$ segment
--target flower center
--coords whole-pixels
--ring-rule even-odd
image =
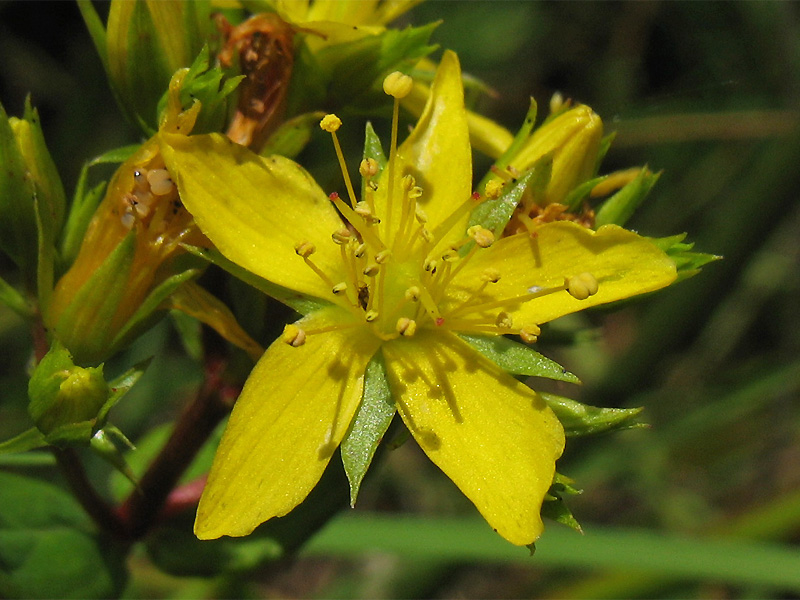
[[[410,77],[393,73],[384,84],[385,91],[395,97],[389,160],[383,172],[374,158],[365,158],[358,167],[364,183],[365,199],[357,201],[336,133],[342,121],[334,115],[327,115],[319,125],[332,136],[350,201],[346,203],[336,192],[329,196],[344,220],[344,226],[331,234],[332,243],[339,245],[343,277],[333,278],[314,263],[315,246],[307,241],[298,241],[294,250],[324,282],[338,302],[355,316],[354,322],[315,329],[301,329],[294,325],[287,326],[282,340],[294,346],[303,345],[307,335],[364,324],[383,340],[413,336],[420,327],[445,328],[461,332],[520,335],[525,342],[534,342],[540,332],[538,327],[515,328],[510,312],[522,303],[541,296],[564,291],[581,300],[597,292],[597,281],[587,273],[565,280],[563,285],[545,288],[532,287],[513,297],[500,297],[490,289],[503,275],[497,270],[487,268],[474,288],[465,292],[462,285],[453,285],[458,275],[478,253],[487,251],[496,242],[493,232],[479,225],[468,228],[464,237],[455,243],[445,243],[454,228],[461,227],[474,207],[487,198],[498,198],[502,187],[488,186],[484,197],[476,193],[458,203],[451,214],[431,228],[418,202],[426,193],[410,174],[396,179],[397,157],[398,99],[410,89]],[[376,194],[382,185],[386,185],[381,207],[377,207]]]

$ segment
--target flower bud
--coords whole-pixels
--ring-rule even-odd
[[[533,166],[536,161],[547,154],[552,154],[553,160],[551,177],[545,192],[544,204],[563,203],[566,197],[571,190],[591,177],[597,163],[600,144],[603,134],[603,125],[599,116],[588,106],[579,105],[556,116],[537,128],[510,163],[513,168],[523,173]]]
[[[42,222],[53,235],[60,230],[64,220],[65,204],[65,193],[59,176],[45,143],[37,111],[27,101],[23,118],[8,117],[0,104],[0,207],[0,246],[21,268],[29,282],[34,276],[37,257],[37,240],[39,236],[36,223],[36,201]]]
[[[50,443],[77,442],[87,443],[91,437],[102,424],[97,422],[98,415],[110,396],[111,391],[103,376],[103,366],[92,368],[83,368],[75,365],[69,352],[57,342],[37,366],[29,383],[29,414],[38,428]]]

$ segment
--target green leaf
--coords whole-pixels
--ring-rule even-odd
[[[591,435],[616,430],[643,427],[646,425],[633,420],[641,413],[643,408],[620,409],[614,408],[605,408],[589,406],[568,398],[548,393],[538,392],[560,420],[568,437]]]
[[[17,290],[0,277],[0,301],[15,312],[20,316],[26,319],[32,319],[35,314],[33,307],[27,301],[23,295]]]
[[[10,598],[103,598],[118,597],[126,583],[125,549],[98,534],[90,520],[76,501],[65,492],[51,484],[14,474],[0,472],[0,554],[0,596]]]
[[[463,334],[459,336],[486,357],[506,371],[513,374],[530,376],[543,377],[555,380],[579,384],[580,380],[561,366],[529,347],[502,336],[484,336]]]
[[[647,168],[643,168],[637,177],[605,201],[597,211],[595,223],[597,228],[607,224],[616,224],[622,226],[631,217],[660,177],[658,173],[651,173]]]
[[[495,200],[490,199],[483,202],[473,210],[470,219],[470,225],[480,225],[492,231],[498,238],[513,214],[522,197],[526,193],[541,196],[549,183],[552,166],[552,155],[545,155],[534,163],[532,167],[520,178],[505,186],[500,196]]]
[[[382,355],[378,353],[366,367],[363,399],[347,433],[341,444],[342,461],[350,486],[350,499],[351,507],[355,505],[360,486],[378,447],[392,421],[396,411],[396,407],[391,394]]]
[[[579,533],[584,533],[582,528],[563,499],[563,495],[576,495],[582,492],[572,486],[574,482],[570,479],[556,472],[554,479],[543,504],[541,512],[542,516],[550,519],[567,526]]]
[[[4,442],[0,443],[0,454],[8,454],[24,452],[34,449],[43,447],[48,445],[43,434],[35,427],[34,427]]]
[[[91,189],[87,191],[88,170],[91,164],[86,162],[81,171],[70,208],[66,219],[66,223],[61,238],[60,257],[64,267],[72,264],[77,256],[90,222],[102,198],[107,184],[102,182]]]

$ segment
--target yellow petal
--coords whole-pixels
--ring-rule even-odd
[[[297,242],[308,241],[316,246],[313,262],[335,281],[341,280],[341,260],[338,248],[329,236],[343,225],[327,197],[306,171],[294,162],[279,156],[261,157],[218,134],[187,136],[175,134],[160,134],[162,153],[168,169],[178,185],[181,199],[203,232],[228,259],[269,281],[304,294],[331,299],[330,288],[293,250]]]
[[[498,282],[486,287],[489,301],[523,295],[533,286],[545,289],[564,285],[564,278],[589,273],[599,282],[598,292],[584,300],[578,300],[565,291],[560,291],[502,308],[512,316],[515,328],[547,322],[563,315],[659,289],[672,283],[676,277],[675,265],[662,251],[645,238],[617,226],[607,225],[595,232],[571,222],[554,222],[536,229],[534,238],[525,233],[498,240],[493,246],[476,254],[453,282],[454,295],[459,295],[455,290],[463,287],[462,298],[467,298],[466,290],[475,289],[480,282],[481,275],[489,268],[497,270],[501,276]]]
[[[543,528],[540,513],[541,504],[554,476],[555,462],[563,450],[564,434],[558,419],[535,393],[476,352],[465,343],[446,331],[421,330],[412,338],[404,338],[385,344],[383,349],[391,386],[402,418],[424,451],[476,506],[487,521],[500,535],[516,545],[526,545],[536,541]]]
[[[393,202],[393,214],[390,222],[395,226],[399,225],[402,194],[400,180],[405,174],[411,174],[422,189],[422,195],[417,202],[427,215],[431,232],[471,195],[472,179],[471,152],[459,62],[455,53],[447,51],[443,56],[433,84],[431,94],[417,125],[409,136],[397,149],[397,158],[394,169]],[[378,217],[385,214],[388,187],[382,177],[375,199]],[[468,214],[453,229],[457,238],[463,237]],[[388,172],[384,169],[384,176],[388,180]]]
[[[365,367],[378,348],[379,342],[366,327],[359,327],[308,335],[304,346],[293,347],[279,340],[271,346],[253,370],[235,406],[218,450],[198,510],[194,533],[201,539],[213,539],[223,535],[243,536],[268,519],[286,514],[301,502],[316,484],[346,432],[362,396]],[[307,330],[345,322],[349,315],[334,307],[296,323]]]

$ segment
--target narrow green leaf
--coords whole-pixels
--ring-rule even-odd
[[[62,264],[65,268],[73,263],[78,254],[82,242],[92,218],[102,198],[106,185],[104,181],[87,192],[88,170],[92,163],[85,163],[81,171],[67,216],[65,226],[61,236],[60,257]]]
[[[350,498],[351,506],[355,505],[360,486],[378,447],[393,419],[396,409],[388,382],[382,355],[378,353],[367,366],[364,385],[363,399],[347,433],[341,444],[342,462],[350,484]]]
[[[579,384],[580,380],[561,366],[529,347],[502,336],[484,336],[463,334],[459,336],[466,341],[482,354],[509,373],[520,375],[543,377],[560,381]]]
[[[107,41],[105,28],[98,14],[90,0],[77,0],[79,9],[105,70],[108,72],[108,64]]]
[[[0,301],[22,317],[26,319],[31,319],[36,314],[33,308],[27,301],[23,295],[17,290],[0,277]]]
[[[123,163],[136,153],[141,148],[141,144],[131,144],[110,150],[96,157],[89,161],[88,166],[94,166],[102,164],[116,164]]]
[[[596,228],[608,224],[616,224],[622,226],[631,217],[660,177],[658,173],[651,173],[647,168],[643,168],[637,177],[605,201],[598,210],[596,216]]]

